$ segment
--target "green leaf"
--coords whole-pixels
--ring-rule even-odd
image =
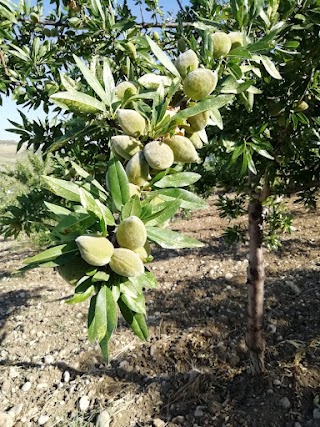
[[[112,293],[110,289],[106,286],[102,286],[99,291],[97,295],[92,298],[89,309],[88,324],[88,335],[91,342],[96,339],[100,342],[106,335],[111,334],[115,326],[114,317],[115,319],[114,306],[114,301]],[[110,318],[110,326],[108,326],[108,313]],[[108,312],[110,307],[110,314]],[[108,306],[111,304],[111,307]]]
[[[124,318],[131,328],[134,333],[143,341],[147,341],[148,337],[148,329],[146,324],[145,317],[143,314],[134,312],[128,308],[121,298],[118,300],[118,304],[121,312]]]
[[[210,117],[211,119],[217,127],[221,130],[223,130],[223,120],[219,110],[215,108],[210,110]]]
[[[134,284],[133,284],[129,279],[124,282],[120,283],[120,292],[123,294],[125,294],[133,298],[137,298],[142,292],[142,288],[141,286],[137,286]]]
[[[181,78],[180,74],[170,59],[149,36],[145,36],[151,49],[154,54],[163,66],[174,75],[177,77]]]
[[[46,205],[47,209],[53,213],[58,216],[65,216],[70,214],[71,212],[71,211],[61,206],[50,203],[45,201],[44,204]]]
[[[130,295],[131,294],[126,293],[122,293],[121,295],[121,299],[128,308],[133,311],[137,313],[140,313],[146,315],[145,301],[143,293],[139,295],[135,298]]]
[[[133,196],[135,197],[130,198],[124,206],[121,212],[122,221],[123,220],[131,216],[135,216],[140,217],[142,210],[140,199],[138,195]]]
[[[261,55],[261,57],[260,55],[261,61],[264,66],[266,70],[273,78],[281,80],[282,78],[274,63],[273,63],[269,57]]]
[[[134,277],[127,278],[137,289],[141,289],[145,288],[152,289],[156,287],[158,282],[157,281],[152,272],[146,272],[138,276]]]
[[[154,186],[159,188],[176,187],[183,187],[188,186],[198,181],[201,177],[201,175],[196,173],[190,172],[179,172],[181,173],[172,174],[164,176],[163,178],[158,181],[154,183]]]
[[[234,95],[219,95],[217,96],[210,96],[201,101],[197,102],[197,104],[191,107],[185,109],[176,114],[172,118],[172,120],[179,121],[195,115],[205,111],[210,110],[214,108],[218,109],[228,104],[234,99]]]
[[[95,179],[91,177],[89,173],[85,171],[82,167],[75,163],[76,162],[71,161],[70,163],[75,170],[77,174],[84,178],[86,181],[92,184],[99,190],[107,194],[107,193],[103,186]]]
[[[156,243],[163,248],[172,249],[184,248],[188,248],[203,247],[204,245],[203,243],[195,239],[170,230],[163,229],[156,227],[146,226],[148,238]]]
[[[30,257],[24,260],[24,264],[39,264],[50,261],[54,261],[57,258],[63,255],[79,251],[74,241],[72,243],[60,245],[50,248],[32,257]]]
[[[96,272],[92,278],[92,281],[95,282],[108,282],[110,277],[110,275],[103,271],[98,271],[97,274]]]
[[[100,220],[102,216],[100,208],[98,207],[94,198],[91,194],[84,189],[83,188],[79,188],[80,199],[82,206],[89,212],[93,212],[91,213],[95,214]]]
[[[106,105],[110,105],[111,103],[107,96],[105,91],[96,77],[84,63],[75,55],[73,55],[73,57],[77,65],[88,83],[94,91]]]
[[[177,188],[172,188],[168,189],[164,189],[156,192],[164,201],[169,201],[179,199],[180,203],[180,207],[184,209],[203,209],[207,207],[206,202],[198,196],[193,193],[183,189]]]
[[[77,230],[82,232],[97,222],[96,218],[90,214],[86,212],[75,212],[63,217],[53,230],[53,232],[56,232],[68,235]]]
[[[166,202],[162,204],[164,206],[163,209],[146,217],[142,218],[145,225],[154,226],[162,225],[163,224],[174,216],[180,207],[180,200],[175,200],[171,202]]]
[[[108,187],[110,191],[113,202],[117,210],[121,211],[123,205],[130,199],[129,188],[129,184],[127,176],[125,171],[120,161],[114,156],[110,160],[108,163],[108,171],[107,175]]]
[[[46,183],[48,186],[50,191],[58,196],[70,201],[80,202],[79,187],[74,183],[69,181],[65,181],[60,179],[49,176],[42,176],[42,178]]]
[[[66,304],[73,304],[80,303],[85,301],[91,296],[94,291],[94,285],[92,285],[91,280],[86,280],[86,281],[78,285],[75,290],[73,297],[66,301]]]
[[[96,99],[86,94],[75,91],[71,92],[62,92],[56,93],[50,96],[50,100],[51,100],[55,103],[62,108],[78,113],[91,114],[95,114],[105,112],[105,105]]]
[[[117,305],[111,290],[105,286],[106,299],[107,309],[107,332],[99,343],[104,358],[107,362],[109,359],[109,341],[111,336],[117,325],[118,315],[117,309]]]
[[[113,100],[115,89],[115,84],[114,80],[110,66],[108,59],[105,58],[103,61],[103,78],[106,94],[107,100],[108,98],[108,103],[107,105],[111,106]]]

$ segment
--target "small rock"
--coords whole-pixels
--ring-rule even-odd
[[[185,417],[181,415],[174,417],[171,421],[174,423],[183,424],[185,421]]]
[[[289,399],[286,397],[282,397],[284,398],[280,399],[280,403],[279,401],[280,406],[284,408],[285,409],[289,409],[291,405]]]
[[[318,420],[320,420],[320,408],[315,408],[313,411],[313,419]]]
[[[52,364],[54,361],[54,357],[51,355],[46,355],[44,360],[45,362],[45,364]]]
[[[79,401],[79,407],[80,411],[85,412],[86,412],[89,407],[90,403],[90,401],[88,397],[89,396],[82,396]]]
[[[281,385],[281,381],[278,379],[274,379],[273,381],[273,385],[278,386],[280,386]]]
[[[204,413],[202,409],[202,407],[198,406],[195,411],[194,414],[195,417],[201,417],[205,414]]]
[[[111,419],[109,414],[107,410],[104,410],[98,415],[96,423],[96,427],[109,427],[110,423],[110,419]]]
[[[24,403],[19,403],[21,404],[18,404],[11,408],[8,412],[8,413],[13,419],[17,417],[22,411],[24,405],[22,404]]]
[[[220,402],[214,401],[212,401],[208,403],[208,408],[210,413],[214,415],[215,414],[220,411],[222,406]]]
[[[277,328],[276,327],[274,324],[268,324],[267,329],[271,334],[277,333],[276,332]]]
[[[294,425],[294,427],[302,427],[302,426],[299,422],[295,422]]]
[[[66,370],[63,374],[63,380],[66,384],[67,383],[70,381],[70,375],[69,371]]]
[[[49,416],[45,415],[41,415],[38,420],[38,424],[41,425],[45,425],[49,420]]]
[[[25,382],[21,388],[22,391],[27,392],[30,390],[32,385],[31,382],[27,381],[29,382]]]
[[[164,427],[166,423],[162,420],[159,418],[157,418],[153,420],[153,426],[156,427]]]
[[[233,278],[233,274],[229,272],[225,274],[225,279],[227,280],[231,280]]]
[[[3,427],[13,427],[14,423],[13,418],[8,414],[4,412],[0,412],[0,426]]]

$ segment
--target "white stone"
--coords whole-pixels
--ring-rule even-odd
[[[38,420],[38,424],[41,425],[45,425],[49,420],[49,416],[45,415],[41,415]]]
[[[225,279],[227,280],[231,280],[233,278],[233,274],[229,272],[225,274]]]
[[[22,412],[23,408],[23,403],[20,403],[11,408],[8,412],[8,413],[13,419],[17,417]]]
[[[67,383],[70,381],[70,375],[69,371],[66,370],[63,374],[63,380],[66,384]]]
[[[280,399],[280,403],[279,401],[281,407],[283,407],[285,409],[289,409],[291,405],[291,404],[288,398],[286,397],[282,397],[284,398]]]
[[[90,403],[90,401],[88,397],[89,396],[82,396],[79,401],[79,407],[80,411],[85,412],[86,412],[89,407]]]
[[[0,426],[3,427],[13,427],[14,423],[13,418],[8,414],[4,412],[0,412]]]
[[[268,323],[267,330],[272,334],[276,333],[277,328],[276,327],[275,325],[270,323],[269,325]]]
[[[281,381],[278,379],[274,379],[273,381],[273,385],[278,386],[280,386],[281,385]]]
[[[157,418],[153,420],[153,423],[154,427],[163,427],[167,424],[164,421],[159,418]]]
[[[45,364],[52,364],[54,362],[54,358],[53,356],[49,354],[50,355],[46,355],[44,360],[45,362]]]
[[[22,391],[26,392],[30,391],[32,385],[31,382],[27,381],[29,382],[25,382],[21,388]]]
[[[103,410],[99,415],[97,418],[96,425],[96,427],[109,427],[111,418],[107,410]]]

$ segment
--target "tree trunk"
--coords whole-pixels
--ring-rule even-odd
[[[263,237],[263,225],[262,204],[257,198],[250,201],[248,210],[249,218],[249,262],[247,274],[248,296],[248,313],[247,322],[246,341],[249,351],[252,374],[258,374],[264,372],[264,363],[265,341],[263,334],[263,317],[264,295],[264,280],[265,276],[264,265],[264,260],[262,247]]]

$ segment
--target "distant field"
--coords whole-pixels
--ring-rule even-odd
[[[8,141],[0,141],[0,165],[12,165],[18,160],[22,159],[25,155],[25,150],[23,149],[19,151],[19,153],[16,152],[17,144],[16,142]]]

